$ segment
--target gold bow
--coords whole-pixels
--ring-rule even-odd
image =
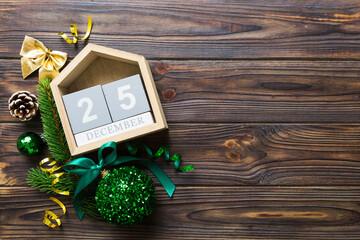
[[[62,52],[58,51],[52,51],[44,46],[41,42],[29,36],[25,36],[24,42],[23,42],[20,54],[22,56],[21,60],[22,72],[24,79],[33,72],[39,69],[39,80],[43,80],[47,77],[54,79],[59,73],[59,69],[64,66],[67,59],[67,53]]]

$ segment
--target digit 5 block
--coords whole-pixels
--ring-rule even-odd
[[[139,75],[135,75],[126,78],[103,85],[102,87],[109,110],[113,121],[117,121],[146,112],[150,111],[150,108],[146,93],[141,79]]]
[[[69,94],[65,95],[62,97],[72,130],[74,134],[78,133],[98,127],[112,122],[106,103],[101,86],[99,85],[93,87],[82,90]]]

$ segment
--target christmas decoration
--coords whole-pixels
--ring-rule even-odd
[[[79,36],[78,35],[76,24],[71,24],[70,27],[71,32],[73,36],[73,40],[70,40],[67,35],[63,32],[59,32],[58,35],[62,36],[63,39],[70,44],[75,44],[79,40]],[[86,40],[90,35],[92,27],[92,18],[90,17],[88,17],[88,24],[87,31],[83,38],[80,39],[80,40]]]
[[[22,73],[24,79],[33,72],[39,69],[39,80],[42,80],[48,77],[52,79],[56,77],[59,73],[59,69],[63,67],[67,59],[67,53],[62,52],[58,51],[53,51],[47,48],[39,41],[29,36],[25,36],[20,53],[21,57],[22,55],[21,61]]]
[[[71,156],[65,136],[63,129],[55,103],[50,86],[51,81],[50,77],[40,81],[37,88],[39,100],[39,105],[45,138],[52,156],[54,158],[58,161],[65,163],[66,161],[70,160]]]
[[[171,197],[175,190],[175,186],[168,176],[163,172],[161,168],[157,166],[154,162],[147,160],[138,158],[131,156],[118,156],[116,143],[114,141],[103,144],[98,151],[98,165],[91,159],[83,157],[74,160],[70,162],[63,167],[64,170],[80,176],[74,195],[74,207],[79,218],[79,219],[83,219],[84,213],[79,206],[78,200],[77,196],[91,183],[96,179],[104,168],[114,166],[133,161],[137,161],[145,165],[152,172],[162,185],[167,193]],[[107,156],[103,156],[106,151],[109,153]]]
[[[38,188],[41,192],[45,192],[49,194],[54,192],[54,188],[61,191],[66,192],[74,192],[76,187],[76,183],[78,179],[79,178],[75,175],[70,173],[65,173],[60,177],[58,182],[52,185],[52,183],[57,177],[54,175],[49,174],[48,172],[44,171],[39,168],[33,168],[29,170],[29,171],[27,179],[27,183],[32,187]]]
[[[116,143],[111,141],[104,144],[98,149],[98,157],[96,164],[92,159],[81,157],[73,160],[71,156],[59,115],[64,113],[58,110],[55,104],[54,97],[58,100],[59,84],[52,83],[54,95],[50,88],[50,84],[67,60],[67,53],[52,51],[36,39],[26,36],[20,53],[23,57],[21,60],[23,76],[25,78],[39,68],[39,84],[37,89],[39,101],[39,108],[45,136],[51,156],[40,161],[39,167],[30,169],[27,179],[29,185],[38,189],[43,192],[68,196],[73,200],[75,210],[80,220],[86,215],[93,218],[106,220],[118,226],[132,226],[141,222],[155,210],[156,192],[153,182],[143,171],[131,166],[123,167],[119,165],[136,161],[146,166],[154,175],[171,198],[175,190],[175,186],[163,170],[152,161],[163,155],[165,160],[174,162],[174,168],[179,172],[184,172],[194,169],[192,165],[180,168],[181,156],[177,154],[170,157],[168,146],[163,146],[154,154],[146,144],[140,144],[134,148],[127,142],[128,155],[117,156]],[[32,155],[38,152],[43,144],[39,136],[32,133],[26,133],[19,137],[18,148],[21,154]],[[54,197],[48,198],[60,207],[62,212],[55,213],[49,210],[45,210],[43,221],[48,227],[55,228],[61,225],[60,218],[66,214],[66,207],[60,200]],[[115,50],[93,45],[89,45],[87,49],[92,49],[91,54],[103,53],[117,58],[113,61],[120,62],[124,59],[132,58],[132,54],[119,51],[114,55]],[[160,128],[167,128],[165,119],[162,113],[160,102],[154,102],[151,107],[157,106],[154,114],[157,124],[156,132]],[[145,59],[139,59],[139,66],[146,75],[148,81],[153,79],[147,63]],[[63,33],[58,33],[69,43],[75,43],[79,40],[76,27],[73,23],[70,29],[74,37],[72,41]],[[142,159],[135,156],[142,145],[144,147],[149,159]],[[88,30],[82,40],[86,39],[90,34],[92,22],[89,17]],[[150,96],[156,97],[156,89],[150,89]],[[14,114],[19,112],[14,109]],[[118,168],[110,171],[114,167]]]
[[[98,152],[99,161],[97,165],[93,160],[83,157],[74,160],[65,165],[50,158],[43,159],[40,163],[40,168],[30,169],[27,180],[30,186],[35,187],[44,192],[53,193],[64,195],[69,195],[73,198],[75,211],[81,220],[85,214],[96,219],[104,219],[119,226],[131,226],[135,224],[140,223],[153,212],[156,197],[154,185],[151,180],[144,172],[133,167],[122,167],[111,172],[106,168],[134,161],[140,162],[149,168],[164,188],[167,193],[171,197],[175,189],[175,186],[164,172],[156,164],[149,160],[142,159],[135,157],[140,147],[144,147],[149,158],[153,160],[163,155],[167,161],[175,161],[175,169],[179,172],[184,172],[194,169],[193,165],[179,168],[181,157],[178,153],[170,158],[169,150],[167,146],[163,146],[153,154],[150,148],[145,144],[140,144],[135,147],[126,142],[127,150],[131,156],[118,156],[115,142],[108,142],[101,146]],[[49,227],[54,228],[61,225],[60,218],[66,213],[66,208],[59,199],[52,197],[51,200],[58,204],[63,210],[63,214],[58,215],[48,210],[45,212],[43,222]],[[105,157],[103,153],[107,153]],[[58,172],[64,170],[66,172]]]
[[[85,153],[98,150],[102,144],[109,141],[122,142],[156,132],[167,129],[168,127],[154,82],[150,66],[145,57],[131,53],[105,47],[93,44],[88,44],[64,69],[51,83],[51,88],[58,110],[71,155],[74,156]],[[138,72],[147,97],[142,98],[138,98],[139,90],[132,82],[114,88],[110,87],[111,90],[118,90],[110,94],[102,88],[119,80],[126,81],[125,76],[132,74],[136,75]],[[119,125],[113,116],[110,120],[107,115],[120,111],[124,114],[133,112],[134,116],[124,116]],[[103,108],[98,100],[102,98],[106,100],[105,105],[109,102],[116,105],[120,106],[120,110],[110,110],[110,107]],[[95,94],[90,94],[88,90],[104,83],[108,83],[100,87],[104,90]],[[78,93],[85,98],[74,98],[75,102],[66,103],[69,96]],[[151,106],[148,112],[140,110],[140,106],[143,107],[146,101]],[[104,94],[109,96],[111,98],[106,98]],[[73,124],[75,119],[77,127]],[[78,126],[84,127],[82,131]],[[104,111],[108,114],[100,113]],[[140,112],[144,112],[143,116]],[[114,77],[109,78],[110,75]]]
[[[52,228],[55,228],[62,225],[61,224],[60,218],[66,214],[66,208],[64,204],[59,200],[57,198],[51,197],[48,199],[56,203],[62,208],[62,212],[64,212],[60,215],[58,215],[53,212],[49,210],[45,210],[45,212],[43,220],[44,224]],[[53,220],[55,220],[57,224],[57,225],[50,222]]]
[[[118,226],[131,226],[143,222],[143,220],[153,212],[155,205],[156,196],[155,194],[156,190],[152,181],[147,175],[146,173],[132,166],[130,167],[126,166],[118,169],[115,169],[102,179],[99,183],[95,198],[99,212],[104,218],[106,220]]]
[[[21,134],[17,141],[17,147],[20,153],[27,156],[31,156],[36,154],[40,152],[43,147],[44,144],[41,138],[38,134],[31,132],[28,132]]]
[[[175,189],[175,186],[168,177],[156,164],[149,160],[142,159],[134,157],[142,146],[146,151],[148,158],[154,160],[163,155],[165,160],[174,162],[174,168],[179,172],[185,172],[194,169],[193,165],[180,168],[181,156],[175,153],[171,158],[168,146],[164,146],[160,148],[153,154],[149,146],[145,144],[140,144],[133,148],[129,143],[125,143],[130,156],[117,156],[116,147],[115,142],[108,142],[101,147],[98,152],[99,159],[96,165],[93,160],[86,158],[80,158],[72,160],[64,134],[50,86],[51,78],[41,80],[38,85],[39,103],[39,107],[43,124],[44,134],[53,158],[46,158],[40,162],[40,168],[30,169],[27,180],[30,186],[36,187],[41,191],[64,195],[68,195],[73,198],[75,211],[81,220],[84,215],[98,219],[104,219],[110,221],[119,226],[130,226],[140,222],[153,212],[155,197],[155,189],[151,195],[152,190],[151,185],[152,183],[150,179],[145,180],[140,177],[140,183],[134,180],[127,193],[127,201],[133,201],[133,206],[126,212],[114,211],[113,221],[105,214],[109,211],[108,207],[100,208],[100,197],[97,202],[94,196],[102,196],[101,192],[105,192],[98,185],[101,173],[105,168],[132,161],[137,161],[142,163],[152,171],[164,188],[170,197],[171,197]],[[48,227],[55,228],[61,225],[60,218],[66,213],[66,206],[58,199],[54,197],[50,200],[58,204],[62,208],[63,214],[56,214],[48,210],[44,212],[44,217],[43,221]],[[136,194],[143,183],[145,181],[148,197],[144,202],[145,206],[136,205],[135,199],[139,199]],[[110,149],[110,152],[107,156],[103,156],[103,149]],[[122,217],[127,213],[129,217],[125,221]],[[132,175],[129,177],[124,177],[123,182],[128,181]],[[118,174],[129,174],[125,172],[117,173]]]
[[[51,78],[46,78],[39,82],[37,89],[39,96],[39,107],[41,114],[41,118],[43,125],[44,135],[50,152],[55,160],[48,158],[43,159],[40,163],[40,168],[30,168],[27,181],[30,186],[38,188],[42,192],[54,193],[64,195],[70,195],[70,192],[74,192],[78,178],[77,176],[70,173],[53,173],[60,169],[65,163],[71,159],[70,153],[67,144],[57,110],[50,87]],[[61,201],[53,197],[51,200],[59,204],[63,211],[63,215],[57,215],[50,211],[45,211],[43,223],[52,228],[60,226],[61,224],[60,218],[65,214],[66,208]],[[49,168],[43,168],[43,164],[48,164]],[[88,206],[86,198],[83,205]],[[56,221],[57,225],[52,223],[51,220]],[[90,197],[90,203],[92,200]]]
[[[186,172],[194,169],[194,165],[189,165],[185,167],[181,168],[180,167],[181,159],[181,155],[177,154],[177,153],[170,157],[169,147],[165,145],[165,146],[160,147],[154,154],[147,144],[138,144],[137,146],[133,147],[132,146],[129,142],[125,142],[126,147],[128,151],[131,156],[135,156],[141,147],[143,147],[144,148],[149,159],[155,160],[156,159],[163,155],[165,160],[169,162],[174,162],[174,168],[179,172]]]
[[[9,105],[10,114],[21,121],[28,121],[32,119],[36,114],[39,106],[38,104],[38,100],[36,96],[27,91],[19,91],[17,92],[16,92],[10,97],[8,101]]]

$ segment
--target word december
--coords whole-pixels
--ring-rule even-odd
[[[152,116],[150,112],[147,112],[142,114],[132,117],[119,121],[100,127],[91,130],[76,134],[75,137],[78,146],[84,145],[92,142],[122,133],[141,127],[154,123]]]

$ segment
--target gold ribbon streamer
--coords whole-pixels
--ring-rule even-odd
[[[62,208],[63,212],[63,214],[59,215],[57,215],[53,212],[49,210],[45,210],[43,221],[46,225],[52,228],[57,228],[55,227],[61,226],[61,222],[60,218],[66,214],[66,208],[62,202],[56,198],[52,197],[51,197],[48,199],[56,203]],[[57,224],[57,225],[51,222],[51,220],[55,220]]]
[[[73,40],[72,40],[63,32],[59,32],[58,35],[60,35],[67,43],[71,44],[75,44],[79,40],[79,36],[78,35],[76,24],[72,24],[71,23],[70,28],[73,38]],[[80,39],[80,40],[86,40],[90,35],[92,27],[92,18],[90,17],[88,17],[88,24],[87,31],[83,38]]]
[[[40,170],[44,172],[46,172],[50,174],[59,169],[61,168],[59,167],[58,167],[54,164],[56,164],[56,161],[51,158],[46,158],[42,160],[41,160],[39,164]],[[51,168],[45,168],[41,167],[46,163],[49,163],[48,166],[55,166]]]
[[[61,167],[56,166],[56,161],[50,158],[46,158],[39,162],[41,172],[42,171],[49,173],[49,178],[54,177],[55,177],[51,184],[51,190],[56,193],[62,195],[70,195],[69,191],[62,191],[54,187],[55,184],[61,180],[59,179],[64,173],[65,172],[57,173],[54,174],[52,173],[60,169]],[[46,163],[49,163],[48,166],[54,166],[51,168],[45,168],[41,167]]]
[[[57,173],[53,173],[56,171],[60,169],[62,167],[56,166],[56,161],[51,158],[46,158],[42,160],[41,160],[39,164],[41,171],[49,173],[49,178],[55,177],[51,184],[51,190],[56,193],[58,194],[65,195],[70,195],[69,191],[62,191],[58,189],[57,189],[53,186],[61,179],[59,179],[64,173],[65,172]],[[48,198],[53,201],[59,205],[62,209],[63,210],[63,214],[58,216],[56,214],[49,210],[45,210],[43,221],[46,225],[52,228],[55,228],[62,225],[61,224],[60,218],[65,215],[66,211],[66,207],[65,206],[61,201],[56,198],[52,197]],[[44,164],[46,164],[52,168],[43,168]],[[57,224],[57,225],[51,222],[51,220],[55,220]]]
[[[22,74],[24,79],[32,73],[38,69],[39,69],[39,80],[42,80],[48,77],[49,78],[53,79],[59,74],[59,70],[63,67],[67,59],[67,53],[62,52],[58,51],[53,51],[44,46],[41,42],[29,36],[25,36],[20,53],[22,57],[21,60]]]

